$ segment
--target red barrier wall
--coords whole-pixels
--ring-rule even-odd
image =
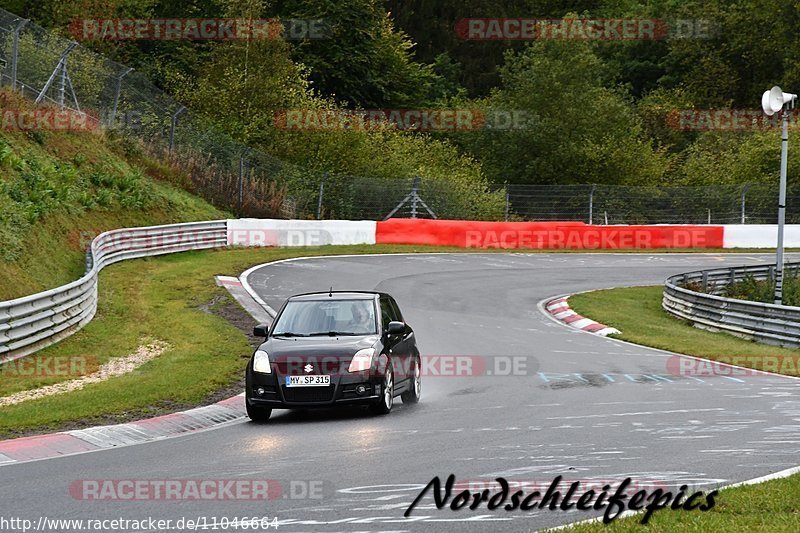
[[[495,222],[415,219],[391,219],[377,223],[376,240],[377,244],[417,244],[479,248],[533,249],[639,249],[690,248],[722,248],[724,228],[720,226],[671,225],[667,226],[611,226],[589,225],[579,222]]]

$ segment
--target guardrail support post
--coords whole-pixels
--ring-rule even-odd
[[[703,270],[702,275],[702,288],[703,292],[708,292],[708,272]]]

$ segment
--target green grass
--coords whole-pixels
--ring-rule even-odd
[[[758,356],[799,356],[800,351],[760,344],[724,333],[714,333],[696,328],[683,321],[668,314],[661,308],[662,286],[613,289],[577,294],[569,298],[570,307],[579,314],[616,328],[623,332],[614,338],[665,350],[710,359],[731,362],[731,357],[737,357],[737,364],[761,370],[771,370],[762,366],[763,360],[769,365],[771,361]],[[790,370],[789,375],[799,375],[796,368]]]
[[[578,313],[621,330],[621,334],[613,337],[639,344],[714,360],[724,360],[734,355],[755,356],[749,360],[742,358],[736,363],[763,370],[759,356],[770,355],[798,356],[800,351],[767,346],[722,333],[713,333],[692,327],[686,322],[671,316],[661,309],[662,286],[612,289],[579,294],[569,297],[570,306]],[[607,526],[601,523],[578,526],[569,530],[578,532],[607,531],[646,531],[661,532],[684,531],[749,531],[792,532],[800,529],[800,474],[756,485],[724,489],[716,499],[718,504],[709,512],[663,510],[654,514],[647,526],[640,525],[641,515],[619,520]],[[786,374],[797,375],[796,367]]]

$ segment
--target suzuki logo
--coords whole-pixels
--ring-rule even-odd
[[[304,367],[305,372],[308,373],[312,372],[313,370],[313,366],[310,364],[306,364]]]

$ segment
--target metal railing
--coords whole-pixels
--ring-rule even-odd
[[[750,278],[758,280],[774,278],[775,265],[760,265],[696,271],[673,276],[667,279],[663,293],[662,307],[668,312],[680,318],[688,320],[698,327],[715,331],[722,331],[762,343],[795,348],[800,346],[800,307],[785,306],[723,297],[730,284]],[[800,263],[785,263],[785,271],[797,273],[800,269]]]
[[[87,252],[86,271],[81,278],[66,285],[35,294],[0,303],[0,364],[31,354],[78,331],[94,317],[98,301],[98,273],[106,266],[123,260],[186,251],[227,246],[227,221],[198,222],[108,231],[96,237]]]

